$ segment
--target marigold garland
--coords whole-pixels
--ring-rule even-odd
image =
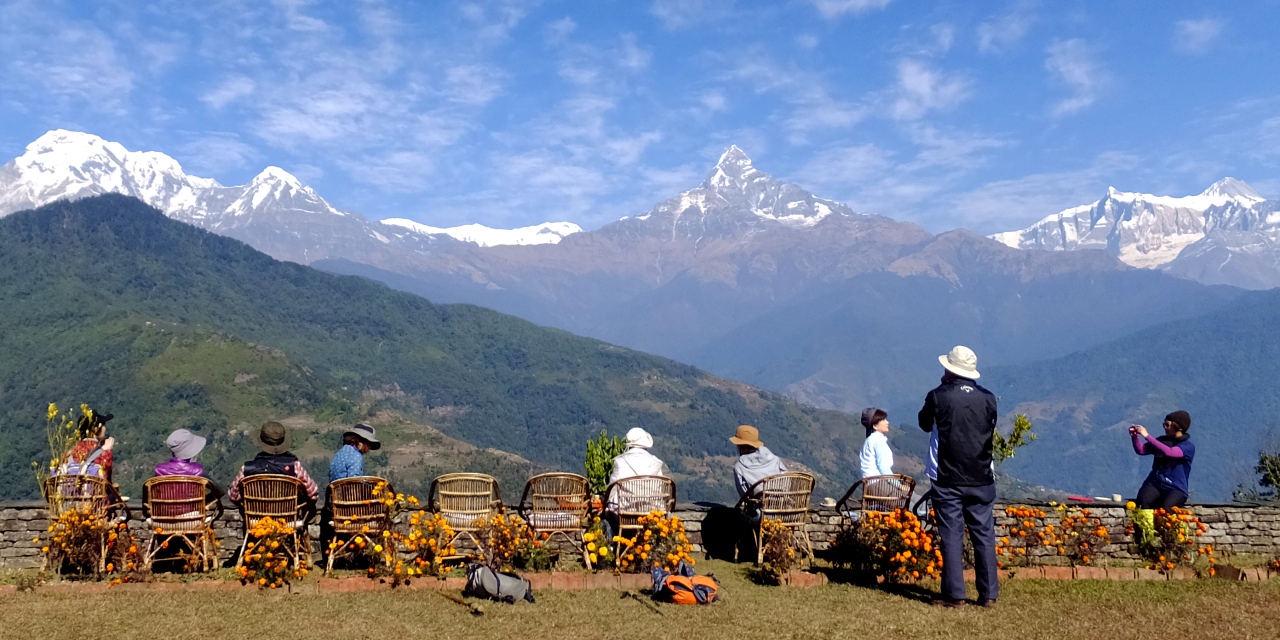
[[[254,583],[261,589],[274,589],[283,587],[303,578],[309,573],[308,562],[309,550],[304,550],[298,556],[298,567],[293,567],[292,548],[294,531],[285,520],[266,517],[257,521],[249,532],[249,540],[243,553],[241,566],[235,571],[243,584]]]
[[[655,565],[667,571],[674,571],[682,560],[692,566],[697,563],[690,554],[694,548],[687,538],[684,523],[677,517],[655,510],[637,520],[642,529],[631,539],[616,535],[612,540],[624,547],[618,558],[617,570],[625,572],[649,573]]]
[[[902,508],[887,512],[871,511],[861,513],[858,520],[838,533],[833,544],[832,558],[838,564],[867,573],[892,583],[912,583],[924,578],[935,578],[939,576],[942,563],[941,551],[935,546],[932,535],[925,530],[922,521],[914,514]]]

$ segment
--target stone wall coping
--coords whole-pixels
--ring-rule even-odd
[[[1216,509],[1227,508],[1241,510],[1280,510],[1280,503],[1268,504],[1221,503],[1190,503],[1186,506],[1193,509],[1203,508]],[[715,508],[726,508],[734,505],[705,502],[687,503],[677,503],[676,512],[705,512]],[[0,501],[0,509],[43,509],[47,504],[42,500],[28,500],[24,501]],[[1066,504],[1073,507],[1124,508],[1124,503],[1064,501],[1058,504]],[[1006,501],[998,500],[996,504],[1002,506],[1023,506],[1052,508],[1049,502],[1025,501]],[[132,497],[127,504],[132,509],[141,507],[140,497]],[[834,511],[834,507],[825,507],[816,504],[811,506],[812,511]],[[235,505],[224,496],[221,501],[227,510],[235,509]],[[519,505],[506,505],[507,511],[515,511]],[[419,507],[420,511],[426,507]]]

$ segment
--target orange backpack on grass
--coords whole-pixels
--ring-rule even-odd
[[[681,562],[674,573],[670,573],[660,568],[654,568],[652,573],[654,581],[653,599],[676,604],[709,604],[718,601],[719,584],[712,576],[698,576],[688,564]]]

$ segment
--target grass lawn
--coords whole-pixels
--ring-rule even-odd
[[[751,639],[756,638],[998,638],[1007,640],[1036,638],[1117,640],[1125,638],[1276,638],[1280,633],[1280,582],[1238,583],[1219,580],[1160,582],[1051,581],[1019,580],[1006,583],[997,609],[938,610],[921,601],[929,592],[912,589],[895,592],[836,584],[808,589],[756,587],[742,577],[746,567],[707,561],[698,568],[716,574],[723,584],[723,602],[709,607],[659,606],[662,616],[612,590],[541,591],[536,604],[484,604],[485,616],[473,618],[466,609],[428,590],[296,594],[262,593],[249,589],[230,592],[111,592],[94,596],[33,592],[0,595],[0,638],[38,639],[163,637],[167,639],[252,638],[283,639],[436,638],[554,639],[565,638],[624,638],[630,640],[665,638]]]

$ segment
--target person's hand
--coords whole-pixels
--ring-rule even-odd
[[[1148,431],[1144,426],[1140,425],[1134,425],[1133,428],[1137,435],[1144,438],[1148,437]]]
[[[115,441],[113,437],[107,437],[104,441],[101,448],[105,451],[110,451],[114,448]]]

